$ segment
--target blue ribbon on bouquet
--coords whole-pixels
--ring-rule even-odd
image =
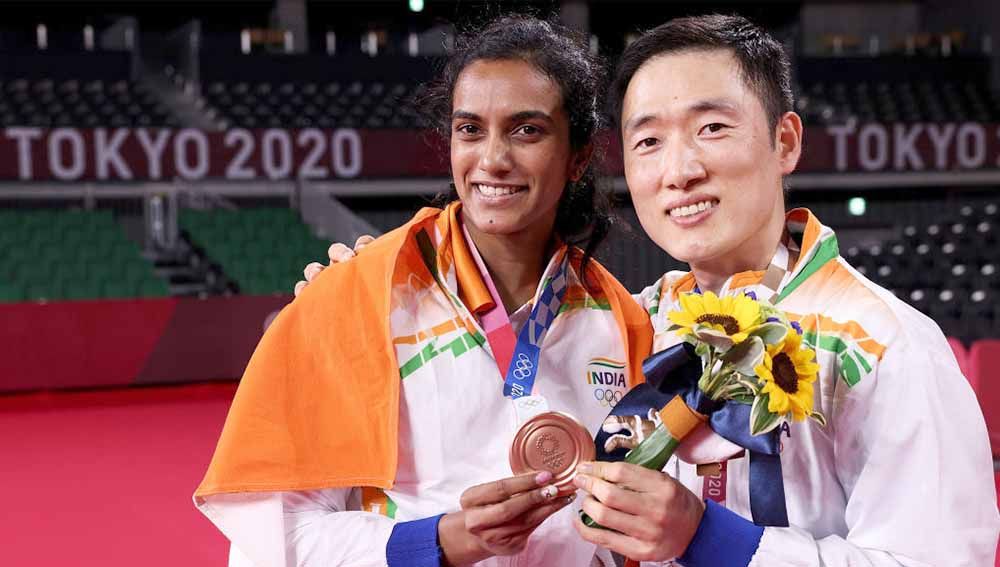
[[[709,417],[709,425],[714,432],[748,451],[750,460],[749,483],[750,506],[754,523],[761,526],[788,527],[788,523],[780,459],[780,428],[761,435],[750,435],[750,405],[734,401],[712,401],[696,385],[702,373],[701,361],[690,344],[682,343],[646,358],[642,368],[647,381],[631,389],[614,408],[608,416],[646,416],[650,409],[659,410],[675,396],[680,395],[691,409]],[[628,450],[622,448],[609,453],[604,450],[604,443],[610,435],[601,429],[595,439],[598,461],[623,461]]]

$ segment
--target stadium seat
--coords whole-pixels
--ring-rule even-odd
[[[5,88],[0,90],[0,122],[7,126],[33,126],[40,127],[63,126],[118,126],[125,127],[148,126],[174,126],[179,123],[144,85],[127,80],[109,82],[102,80],[90,80],[85,82],[75,79],[56,81],[49,79],[21,79],[8,82]]]
[[[979,402],[984,414],[989,432],[991,445],[994,456],[1000,456],[1000,374],[1000,339],[983,339],[972,344],[969,355],[969,364],[970,372],[974,377],[975,382],[978,386],[977,390]]]
[[[315,238],[294,211],[285,208],[253,207],[235,211],[218,209],[210,211],[183,210],[179,218],[180,226],[192,244],[201,248],[209,260],[217,264],[228,277],[237,283],[241,292],[247,294],[288,293],[299,279],[302,266],[326,255],[327,241]]]
[[[305,127],[316,126],[327,128],[365,126],[371,128],[415,128],[421,125],[418,114],[407,102],[418,91],[414,83],[396,82],[390,87],[382,81],[354,81],[346,85],[333,81],[321,86],[311,82],[285,81],[278,86],[268,83],[261,83],[252,87],[244,82],[228,83],[213,80],[204,91],[204,105],[219,126],[229,125],[248,128],[264,125]]]
[[[854,117],[862,122],[903,123],[930,122],[990,122],[998,119],[996,108],[987,102],[991,97],[988,84],[980,80],[960,82],[952,80],[910,82],[906,81],[873,83],[861,80],[854,82],[833,82],[819,81],[800,86],[800,100],[804,101],[801,107],[807,120],[822,123],[842,121],[847,117]]]
[[[0,218],[5,228],[0,234],[0,244],[4,244],[0,274],[10,278],[0,288],[0,302],[31,300],[75,300],[106,297],[169,296],[166,282],[154,275],[152,265],[141,256],[138,246],[129,239],[108,210],[83,211],[37,210],[10,211]],[[85,243],[68,256],[64,253],[66,242]]]

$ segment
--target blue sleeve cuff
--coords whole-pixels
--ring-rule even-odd
[[[386,546],[386,554],[388,567],[441,567],[442,552],[438,540],[438,524],[444,514],[407,522],[398,522],[394,526]]]
[[[704,514],[695,535],[684,553],[677,561],[685,567],[711,567],[715,566],[744,567],[748,565],[756,551],[764,531],[763,527],[758,526],[711,500],[707,500]]]

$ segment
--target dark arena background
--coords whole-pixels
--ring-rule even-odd
[[[225,564],[229,544],[193,506],[190,498],[207,465],[239,377],[269,318],[286,303],[307,262],[325,260],[329,243],[392,230],[448,186],[447,154],[419,117],[423,83],[434,75],[461,25],[515,10],[556,17],[589,35],[592,48],[613,61],[638,32],[678,16],[715,12],[744,14],[777,34],[793,57],[796,109],[805,121],[805,152],[797,172],[788,178],[790,206],[807,206],[838,232],[842,255],[860,271],[934,319],[946,334],[986,416],[995,457],[1000,455],[1000,5],[992,0],[702,2],[582,0],[512,3],[487,2],[282,0],[231,2],[54,2],[0,3],[0,448],[0,485],[6,510],[0,521],[0,566],[205,566]],[[683,267],[650,242],[639,227],[625,186],[617,137],[609,131],[604,169],[622,222],[598,257],[634,292],[668,270]]]

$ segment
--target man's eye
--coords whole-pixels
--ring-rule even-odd
[[[651,138],[645,138],[639,141],[635,146],[636,149],[643,148],[647,148],[655,146],[659,141],[655,138],[649,137]]]
[[[460,125],[456,130],[461,133],[470,135],[478,133],[478,129],[475,125],[469,124]]]
[[[702,131],[707,131],[710,133],[716,133],[728,127],[727,125],[720,123],[710,123],[703,127]]]
[[[526,135],[536,135],[540,133],[540,129],[532,125],[524,125],[516,131]]]

